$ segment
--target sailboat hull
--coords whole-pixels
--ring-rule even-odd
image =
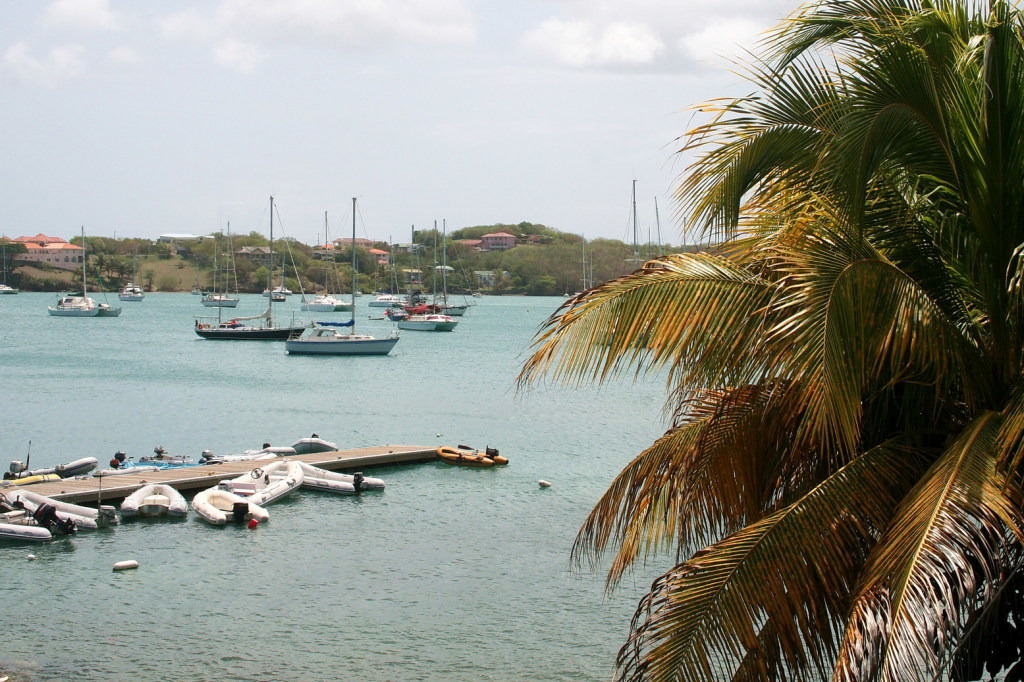
[[[300,334],[305,327],[301,326],[295,327],[254,327],[206,324],[201,322],[196,324],[195,329],[196,334],[205,339],[224,340],[286,340],[293,334]]]
[[[353,335],[335,334],[332,329],[329,333],[318,334],[322,331],[317,329],[311,334],[287,340],[285,344],[286,351],[290,354],[323,355],[387,355],[399,341],[398,337],[386,338],[379,338],[363,335]]]

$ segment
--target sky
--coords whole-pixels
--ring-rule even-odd
[[[312,244],[352,234],[352,198],[357,198],[356,236],[393,242],[409,241],[411,229],[535,222],[588,238],[633,240],[631,197],[635,179],[639,240],[682,244],[688,238],[671,194],[688,162],[677,153],[681,136],[699,120],[692,107],[711,98],[743,96],[752,88],[737,75],[732,60],[745,58],[761,34],[797,9],[798,3],[773,0],[310,0],[0,0],[0,128],[2,139],[0,234],[12,237],[41,233],[70,239],[84,229],[88,235],[155,238],[163,233],[268,232],[269,196],[275,197],[274,235]]]

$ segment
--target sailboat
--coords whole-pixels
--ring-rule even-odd
[[[447,265],[447,251],[446,220],[443,224],[443,237],[442,277],[442,297],[440,303],[440,312],[450,316],[464,316],[468,310],[469,306],[464,299],[461,305],[449,302],[447,287],[447,279],[448,273],[454,269]]]
[[[285,343],[286,351],[290,354],[354,355],[387,355],[400,340],[396,331],[383,338],[378,338],[368,335],[359,335],[355,333],[355,306],[353,300],[352,315],[350,321],[344,323],[330,322],[317,322],[302,333],[293,335]],[[352,255],[352,291],[357,291],[357,263],[355,245],[355,232],[356,198],[353,198]],[[347,333],[340,332],[337,327],[349,327]]]
[[[233,296],[229,293],[230,283],[235,270],[229,265],[224,265],[219,271],[217,262],[218,249],[215,242],[213,261],[213,286],[211,291],[204,293],[198,290],[198,284],[193,289],[193,293],[202,293],[201,304],[205,307],[236,308],[240,300],[238,296]],[[227,250],[226,259],[229,264],[233,263],[233,258],[230,228],[230,223],[228,223],[227,244]],[[223,291],[218,290],[218,271],[222,272]]]
[[[324,266],[324,293],[316,294],[311,301],[305,301],[305,293],[299,310],[311,312],[348,312],[354,310],[354,301],[350,304],[330,294],[330,279],[329,274],[331,270]],[[325,244],[331,244],[328,234],[327,215],[325,211]],[[336,267],[332,254],[331,268]]]
[[[306,325],[275,326],[273,320],[273,298],[268,297],[268,307],[264,312],[256,316],[236,317],[227,322],[220,321],[215,324],[196,319],[194,330],[201,338],[224,340],[284,340],[295,334],[300,334]],[[274,197],[270,196],[270,237],[269,241],[270,261],[273,264],[273,227]],[[272,270],[268,275],[268,288],[272,277]],[[253,324],[244,324],[252,320]]]
[[[82,291],[68,294],[59,298],[56,306],[48,306],[48,311],[51,316],[84,317],[118,317],[122,311],[121,307],[113,307],[105,303],[98,303],[87,295],[86,278],[87,254],[87,245],[84,233],[84,227],[81,233],[83,246],[82,261]]]
[[[122,301],[142,301],[145,296],[144,290],[134,282],[138,282],[138,272],[137,263],[138,249],[136,248],[133,258],[133,273],[132,280],[119,290],[118,298]]]
[[[6,283],[8,275],[8,263],[6,253],[6,248],[7,242],[4,241],[2,250],[3,270],[3,278],[0,282],[0,295],[11,295],[20,293],[18,289],[10,286]]]
[[[442,308],[435,293],[434,304],[407,305],[405,309],[407,315],[399,317],[392,317],[399,329],[418,331],[452,331],[458,323],[453,317],[442,312]],[[446,261],[439,266],[436,259],[436,221],[435,224],[435,253],[434,278],[437,272],[442,272],[442,302],[446,297],[446,288],[447,268]],[[436,291],[436,285],[431,287]]]

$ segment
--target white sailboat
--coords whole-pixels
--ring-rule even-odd
[[[435,222],[435,258],[434,273],[442,272],[442,295],[440,299],[436,296],[436,285],[432,287],[435,291],[434,302],[429,305],[425,304],[418,306],[407,306],[405,310],[409,314],[395,320],[398,329],[417,331],[451,331],[457,326],[458,322],[455,318],[443,312],[443,303],[446,299],[447,265],[445,261],[439,267],[436,257],[436,220]]]
[[[139,281],[137,263],[138,249],[136,248],[133,258],[133,271],[132,280],[125,284],[119,291],[118,298],[122,301],[142,301],[145,296],[144,290],[135,283]]]
[[[237,307],[240,299],[237,295],[233,296],[229,293],[230,289],[231,277],[234,273],[233,268],[226,264],[221,268],[222,274],[222,289],[218,289],[218,283],[217,248],[215,243],[213,263],[213,285],[212,290],[202,295],[201,303],[204,307],[233,308]],[[232,245],[230,231],[230,224],[228,224],[227,245],[227,253],[226,258],[228,263],[233,263]],[[193,293],[197,293],[197,287],[193,287]]]
[[[98,303],[87,295],[86,273],[87,259],[87,246],[83,227],[81,232],[82,240],[82,291],[68,294],[59,298],[56,306],[48,306],[48,311],[51,316],[82,317],[118,317],[122,311],[121,307],[113,307],[105,303]]]
[[[346,323],[316,322],[303,333],[294,335],[285,342],[286,351],[291,354],[338,355],[387,355],[399,341],[397,332],[390,333],[387,337],[379,338],[369,335],[355,334],[355,307],[353,303],[351,319]],[[352,291],[357,291],[357,263],[355,247],[355,229],[356,198],[352,198],[353,217],[352,234]],[[337,327],[349,327],[347,333],[340,332]]]
[[[336,297],[328,293],[330,289],[330,280],[329,273],[331,270],[326,267],[324,269],[324,293],[317,294],[310,301],[306,301],[304,293],[300,310],[311,312],[351,312],[354,307],[354,298],[351,303],[347,303],[343,300]],[[327,227],[327,214],[325,211],[325,243],[330,243]],[[335,265],[332,254],[332,269]]]

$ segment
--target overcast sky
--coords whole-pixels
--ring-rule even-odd
[[[2,147],[0,233],[11,237],[41,233],[70,239],[83,226],[89,235],[154,238],[163,233],[208,233],[219,230],[266,232],[269,195],[278,203],[274,231],[310,244],[323,238],[325,210],[333,239],[351,234],[351,197],[358,197],[358,236],[408,242],[409,231],[445,221],[450,231],[466,226],[530,221],[587,237],[631,240],[630,193],[636,179],[640,240],[656,233],[655,199],[664,242],[682,242],[670,193],[684,167],[674,141],[693,123],[688,107],[710,98],[743,94],[750,88],[728,69],[728,57],[752,48],[758,34],[795,10],[799,3],[768,0],[213,0],[192,3],[180,0],[1,0],[0,65]]]

